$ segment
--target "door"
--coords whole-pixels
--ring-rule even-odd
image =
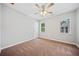
[[[37,19],[34,24],[34,38],[38,38],[40,33],[39,28],[40,30],[40,23]]]

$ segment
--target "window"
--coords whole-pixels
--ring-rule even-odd
[[[45,23],[41,23],[41,32],[45,32]]]
[[[60,29],[61,27],[60,32],[63,33],[69,33],[70,21],[69,20],[71,19],[66,19],[66,20],[61,22],[61,26]]]

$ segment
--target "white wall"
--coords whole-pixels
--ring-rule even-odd
[[[41,33],[41,37],[42,37],[54,40],[65,42],[73,44],[76,43],[77,39],[76,38],[76,20],[75,22],[76,18],[76,14],[74,10],[73,12],[66,13],[56,16],[52,16],[51,18],[47,19],[46,19],[43,21],[40,22],[45,22],[46,24],[46,32],[45,33]],[[65,20],[63,19],[70,19],[71,23],[70,24],[71,29],[69,30],[71,30],[70,33],[66,34],[67,33],[60,33],[60,24],[61,20]]]
[[[3,28],[2,41],[2,48],[8,47],[8,46],[17,44],[18,43],[23,41],[27,41],[33,39],[34,32],[33,28],[34,30],[34,19],[31,18],[26,15],[23,14],[15,10],[11,9],[11,8],[4,5],[3,6]]]
[[[1,3],[0,5],[0,52],[1,50]]]
[[[79,48],[79,9],[78,7],[76,14],[77,12],[77,44]]]

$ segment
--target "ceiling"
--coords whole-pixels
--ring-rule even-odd
[[[49,10],[53,12],[54,13],[50,15],[50,14],[44,17],[40,16],[40,14],[34,14],[39,11],[38,10],[35,5],[34,3],[16,3],[13,5],[9,4],[5,4],[8,6],[20,12],[33,18],[38,19],[46,18],[50,17],[54,15],[58,15],[64,13],[72,11],[78,8],[79,6],[79,4],[77,3],[55,3],[54,6]],[[42,4],[41,2],[40,5]]]

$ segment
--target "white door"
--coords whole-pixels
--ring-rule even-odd
[[[34,26],[34,38],[38,38],[39,36],[39,21],[35,21]]]

